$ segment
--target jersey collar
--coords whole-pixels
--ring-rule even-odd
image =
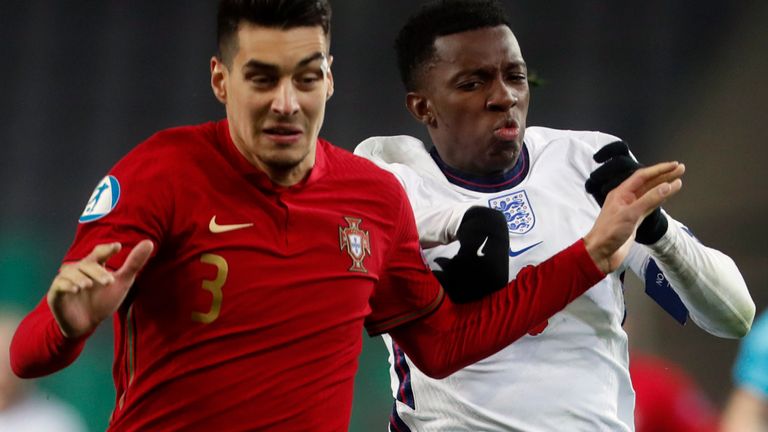
[[[515,187],[521,183],[527,175],[529,170],[529,154],[526,145],[523,143],[520,156],[512,169],[501,175],[487,176],[481,176],[465,173],[449,166],[442,160],[434,147],[430,151],[430,155],[449,182],[466,189],[478,192],[489,193],[497,192],[507,190]]]

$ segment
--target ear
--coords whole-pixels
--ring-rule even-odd
[[[417,120],[428,127],[437,127],[435,115],[434,114],[429,101],[425,96],[417,92],[409,92],[406,96],[406,106],[408,110],[416,120]]]
[[[326,101],[330,99],[334,92],[334,81],[331,66],[333,62],[334,57],[329,55],[327,63],[328,65],[327,73],[328,85],[326,93]]]
[[[214,95],[221,103],[226,104],[227,100],[226,82],[228,75],[228,70],[222,61],[214,55],[210,60],[211,80],[211,85]]]

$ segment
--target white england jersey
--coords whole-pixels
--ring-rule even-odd
[[[384,339],[390,353],[392,391],[396,399],[390,423],[391,431],[633,431],[634,394],[629,376],[627,336],[622,327],[625,310],[620,270],[611,274],[561,311],[527,335],[495,354],[440,380],[426,377],[385,334]],[[526,131],[527,174],[521,182],[506,190],[491,193],[477,192],[450,183],[420,142],[412,137],[377,137],[364,141],[355,152],[374,161],[395,174],[404,185],[413,206],[421,239],[430,265],[436,270],[435,258],[455,256],[459,246],[454,237],[464,211],[471,206],[483,206],[498,209],[506,215],[510,235],[509,258],[510,279],[524,266],[538,264],[572,244],[590,230],[600,210],[599,206],[585,190],[584,184],[590,173],[598,166],[591,157],[602,146],[619,139],[599,132],[563,131],[530,126]],[[648,248],[635,243],[624,265],[643,279],[649,269],[649,281],[663,289],[666,279],[650,258]],[[667,287],[666,307],[680,322],[685,320],[687,311],[677,295]],[[710,324],[692,311],[696,322],[717,334],[718,324]],[[669,217],[672,234],[679,234],[681,225]],[[683,295],[686,306],[696,308],[697,302]]]

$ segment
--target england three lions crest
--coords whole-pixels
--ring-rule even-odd
[[[500,211],[504,214],[510,234],[524,234],[530,231],[533,227],[535,223],[535,216],[525,191],[521,191],[501,196],[489,200],[489,204],[490,208]]]
[[[367,273],[367,269],[363,265],[363,261],[366,255],[371,256],[370,243],[368,231],[362,230],[359,226],[363,219],[345,216],[344,218],[349,226],[345,227],[339,226],[339,234],[340,248],[343,252],[345,250],[352,260],[352,266],[347,270],[355,272]]]

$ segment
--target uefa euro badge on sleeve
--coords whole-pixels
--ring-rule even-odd
[[[99,183],[92,194],[82,214],[79,219],[79,223],[87,223],[101,218],[105,216],[113,210],[117,204],[120,196],[120,186],[118,181],[115,177],[110,175],[103,178]]]
[[[535,224],[535,216],[525,191],[520,191],[489,199],[489,207],[503,213],[507,222],[508,229],[510,234],[524,234],[530,231]]]
[[[349,226],[345,227],[339,226],[339,233],[340,249],[347,252],[352,260],[352,266],[347,270],[355,272],[367,273],[367,269],[363,265],[363,261],[366,255],[371,256],[370,245],[368,230],[367,232],[358,227],[363,220],[359,218],[345,216],[344,218]]]

